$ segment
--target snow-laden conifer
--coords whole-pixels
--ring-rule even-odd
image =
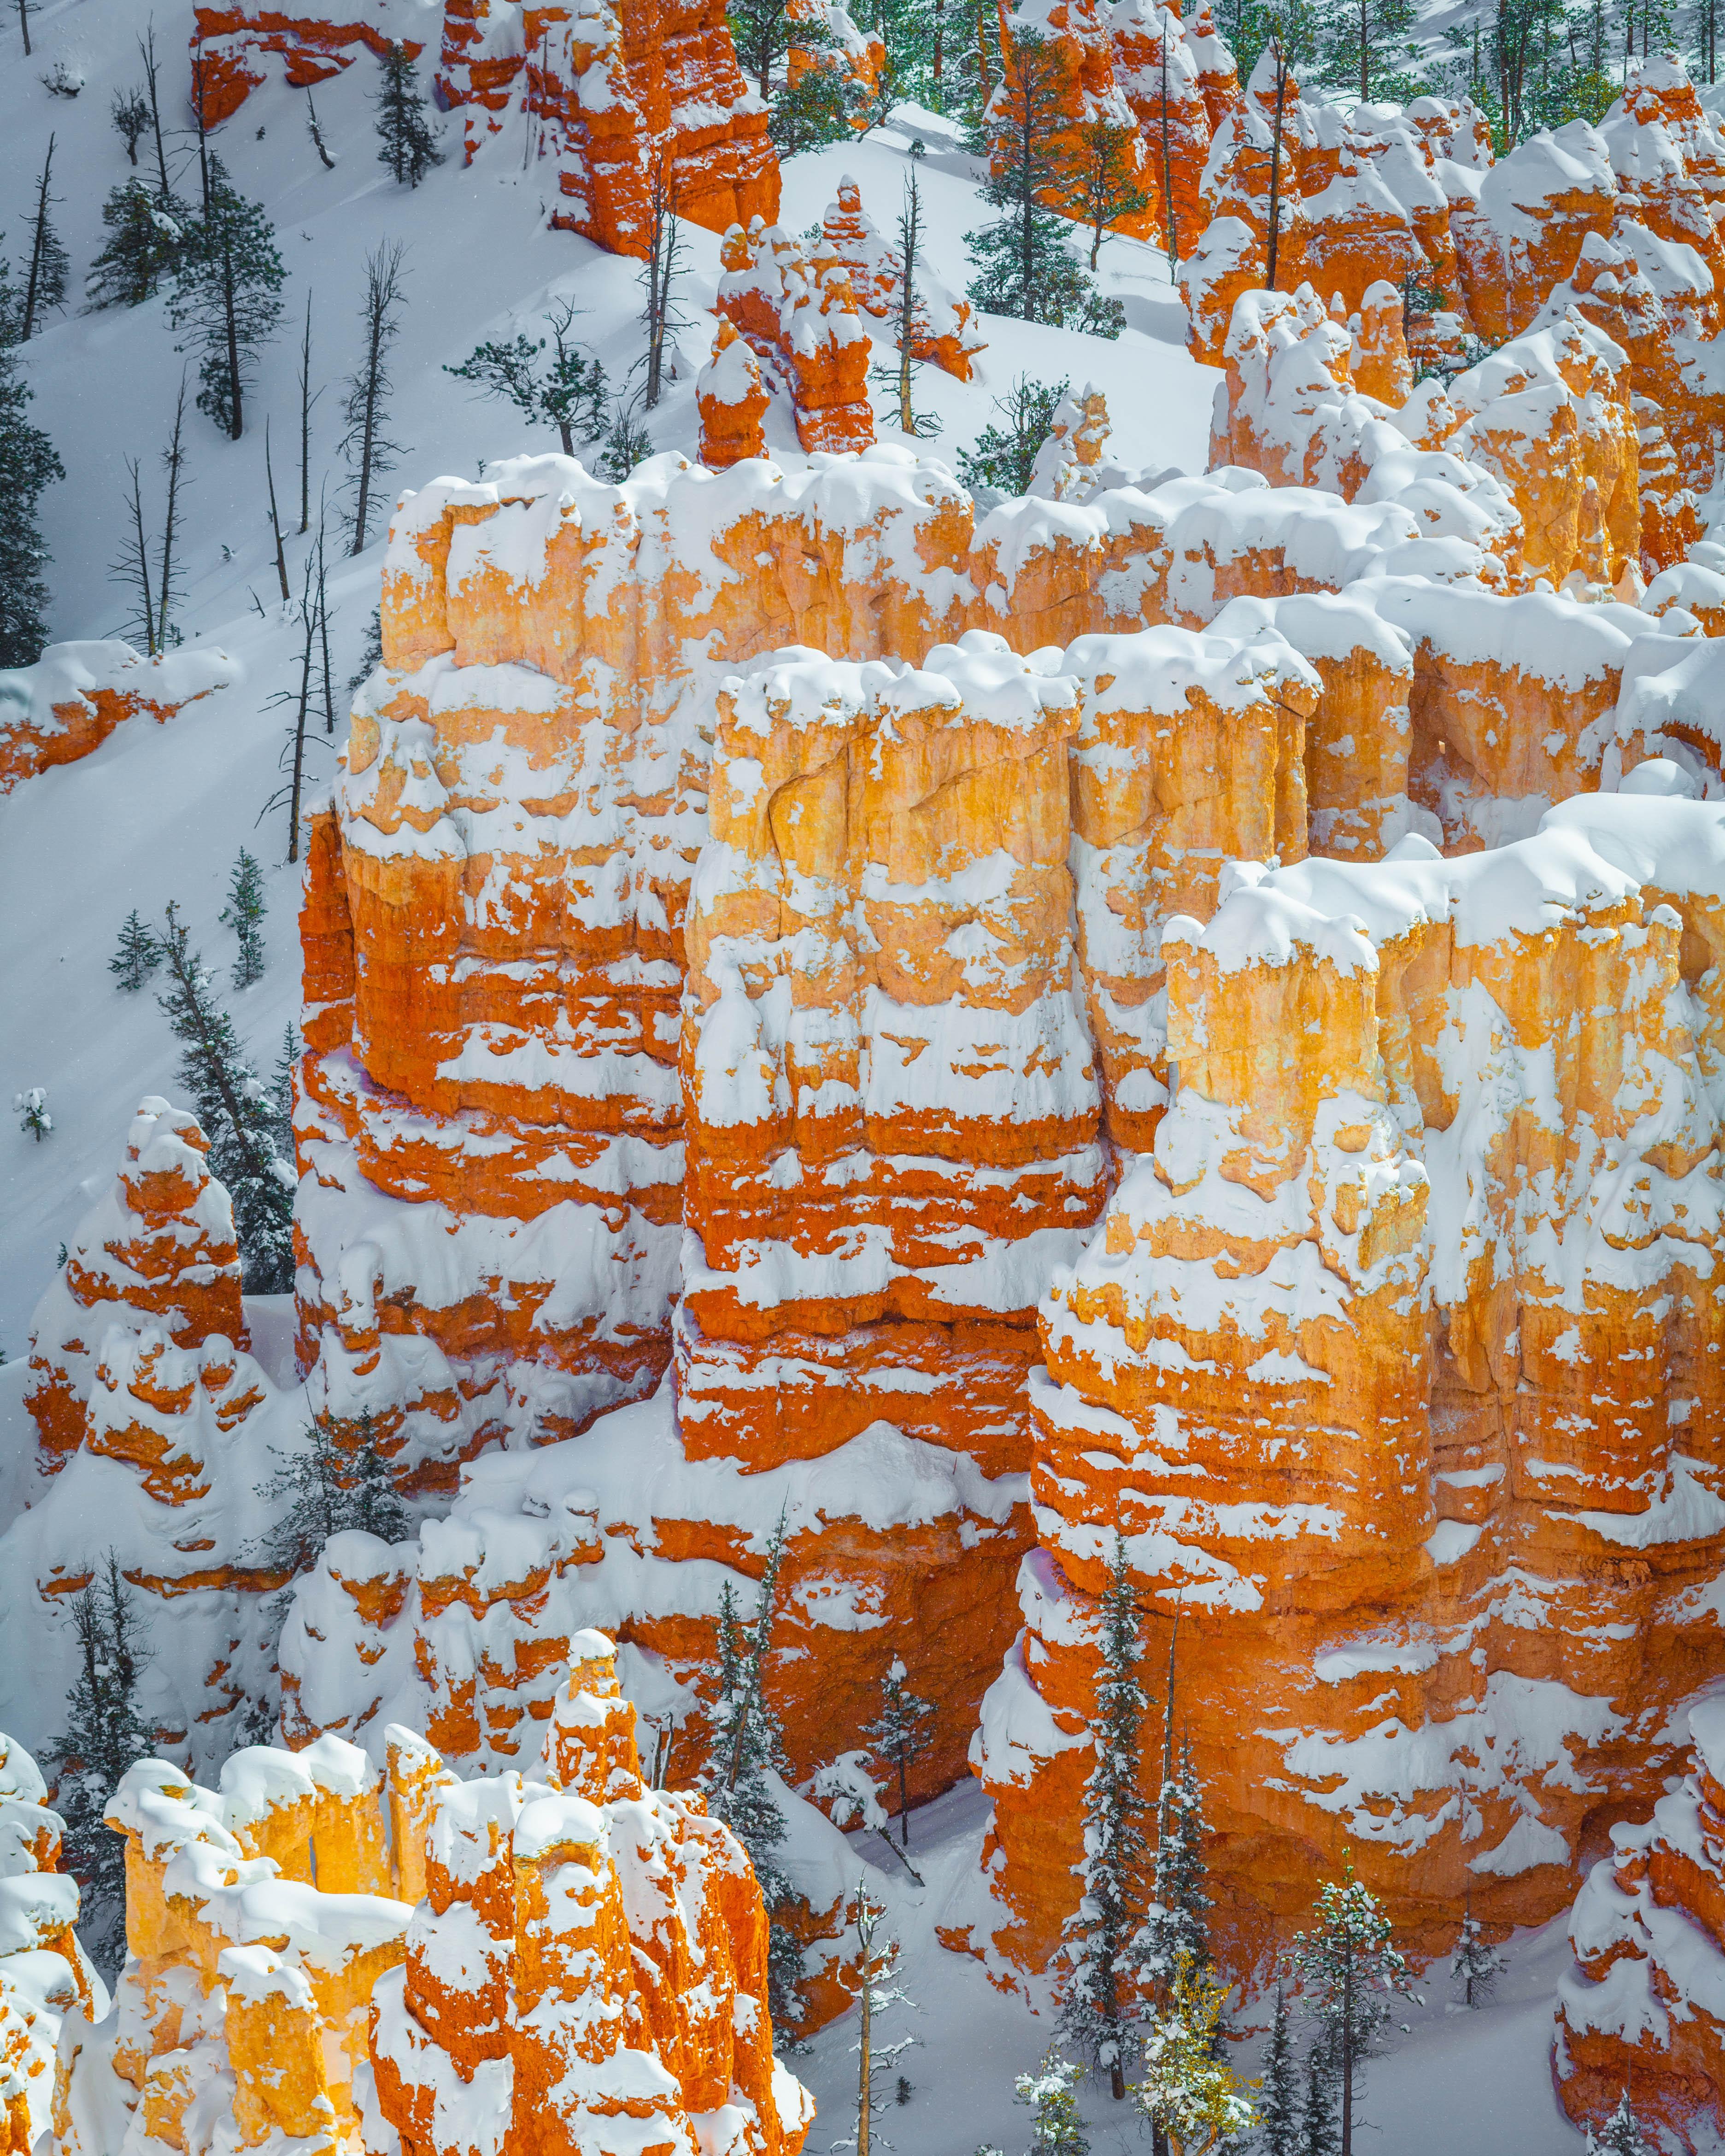
[[[929,1748],[934,1717],[933,1706],[907,1689],[907,1671],[902,1661],[895,1656],[882,1681],[880,1714],[862,1732],[877,1763],[896,1778],[898,1789],[901,1847],[908,1850],[908,1810],[907,1779],[910,1768]]]
[[[1257,2148],[1261,2156],[1305,2156],[1301,2115],[1301,2071],[1294,2051],[1284,1987],[1278,1980],[1268,2039],[1265,2051],[1257,2102]]]
[[[1290,1958],[1302,1985],[1305,2010],[1316,2020],[1327,2046],[1336,2080],[1339,2156],[1353,2156],[1358,2102],[1365,2062],[1379,2050],[1396,1999],[1416,1999],[1408,1962],[1393,1943],[1389,1922],[1376,1897],[1354,1874],[1349,1861],[1343,1881],[1327,1881],[1320,1893],[1315,1928],[1296,1938]]]
[[[382,80],[372,101],[379,145],[378,161],[388,167],[397,183],[415,187],[430,168],[444,162],[429,124],[413,61],[401,42],[391,40],[382,56]]]
[[[1122,1539],[1117,1534],[1098,1620],[1101,1660],[1093,1724],[1096,1758],[1085,1787],[1083,1855],[1079,1867],[1080,1902],[1066,1924],[1060,1954],[1060,2030],[1065,2040],[1107,2071],[1115,2098],[1124,2097],[1127,2047],[1140,2011],[1140,1966],[1150,1864],[1147,1811],[1139,1783],[1140,1738],[1148,1702],[1142,1684],[1139,1613]]]
[[[121,928],[115,956],[109,962],[109,970],[115,975],[121,990],[130,993],[140,990],[161,963],[162,953],[153,933],[142,921],[136,909],[131,910]]]
[[[210,1142],[209,1169],[229,1191],[247,1291],[258,1294],[287,1292],[292,1286],[294,1267],[291,1229],[295,1178],[292,1163],[280,1147],[275,1104],[244,1052],[232,1020],[214,998],[209,971],[190,944],[189,930],[170,903],[160,943],[167,983],[157,999],[182,1048],[177,1078]]]
[[[242,847],[231,875],[228,902],[218,917],[223,924],[234,928],[238,945],[238,955],[230,976],[234,988],[239,989],[249,988],[262,977],[265,964],[262,927],[266,910],[261,872],[256,858]]]

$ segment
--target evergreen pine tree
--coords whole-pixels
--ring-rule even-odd
[[[908,1850],[908,1812],[907,1778],[910,1767],[928,1748],[935,1712],[932,1705],[907,1690],[905,1663],[896,1656],[883,1680],[881,1714],[862,1732],[877,1763],[896,1777],[898,1785],[901,1846]]]
[[[64,479],[64,471],[48,436],[25,417],[33,392],[16,377],[14,341],[20,315],[4,259],[0,257],[0,668],[19,668],[34,663],[48,638],[44,614],[49,599],[40,570],[49,557],[37,518],[40,495],[52,480]]]
[[[609,390],[603,364],[583,352],[569,334],[578,311],[571,301],[558,301],[546,319],[552,336],[534,340],[520,331],[510,341],[480,343],[461,365],[444,369],[454,376],[475,384],[483,395],[511,403],[527,422],[557,427],[563,454],[574,456],[578,442],[595,440],[604,431]],[[547,365],[540,362],[549,345],[552,355]]]
[[[41,327],[47,311],[64,304],[69,273],[69,259],[51,221],[50,208],[59,198],[51,197],[49,187],[55,138],[51,133],[37,190],[36,199],[30,221],[28,261],[24,274],[21,340],[27,341]]]
[[[53,1118],[48,1109],[46,1088],[33,1086],[14,1095],[14,1111],[19,1116],[21,1133],[33,1137],[38,1143],[54,1130]]]
[[[1039,31],[1015,30],[1004,77],[988,104],[970,145],[990,166],[983,189],[984,202],[1001,213],[995,222],[964,235],[978,267],[968,292],[978,308],[1036,322],[1116,337],[1123,326],[1123,309],[1117,300],[1102,299],[1066,244],[1070,225],[1047,203],[1070,197],[1075,180],[1060,146],[1070,95],[1069,65],[1060,44]]]
[[[261,873],[256,858],[242,847],[231,876],[228,903],[218,916],[222,923],[234,929],[239,952],[230,978],[235,989],[245,990],[262,977],[265,963],[262,925],[266,910]]]
[[[875,100],[880,121],[885,121],[896,105],[906,100],[930,105],[937,90],[933,69],[939,19],[933,0],[874,0],[857,18],[880,40],[886,54]]]
[[[174,197],[162,198],[141,177],[131,177],[111,191],[105,202],[101,218],[109,235],[85,280],[86,305],[90,311],[116,305],[137,305],[151,297],[177,262],[193,222],[192,213]]]
[[[138,991],[161,963],[162,954],[153,933],[144,925],[135,908],[130,912],[121,929],[116,956],[108,963],[121,989],[128,993]]]
[[[1485,1938],[1481,1927],[1471,1916],[1471,1903],[1465,1906],[1464,1917],[1450,1965],[1450,1976],[1461,1988],[1464,2004],[1471,2009],[1486,2002],[1502,1969],[1499,1957]]]
[[[1036,2071],[1015,2076],[1017,2100],[1030,2107],[1034,2118],[1030,2156],[1088,2156],[1090,2143],[1077,2104],[1076,2088],[1084,2069],[1050,2049]]]
[[[1303,1984],[1305,2010],[1319,2023],[1335,2078],[1339,2117],[1339,2156],[1352,2156],[1358,2101],[1365,2062],[1378,2050],[1396,1997],[1415,1998],[1406,1959],[1393,1945],[1389,1923],[1374,1895],[1354,1877],[1350,1861],[1344,1881],[1326,1882],[1318,1898],[1317,1928],[1296,1938],[1291,1961]]]
[[[244,433],[244,393],[255,373],[259,346],[273,336],[281,311],[280,288],[287,275],[275,244],[274,229],[262,208],[234,190],[218,157],[204,148],[208,180],[202,213],[188,225],[175,268],[175,282],[168,308],[171,324],[200,358],[198,408],[237,441]]]
[[[1102,237],[1111,226],[1148,208],[1151,198],[1142,185],[1134,152],[1139,137],[1136,127],[1103,119],[1091,120],[1077,131],[1076,167],[1076,202],[1091,230],[1088,268],[1096,272]]]
[[[283,1044],[270,1080],[270,1095],[276,1117],[276,1139],[279,1150],[285,1159],[292,1158],[294,1147],[293,1124],[294,1084],[301,1045],[295,1026],[290,1022],[284,1028]]]
[[[1143,1961],[1146,1974],[1158,1986],[1165,1985],[1183,1956],[1199,1971],[1208,1970],[1212,1958],[1206,1918],[1212,1902],[1204,1890],[1204,1842],[1209,1829],[1204,1813],[1202,1788],[1194,1771],[1189,1737],[1183,1745],[1178,1765],[1167,1781],[1159,1803],[1153,1905],[1145,1926]]]
[[[773,108],[774,80],[787,54],[794,32],[800,43],[811,26],[791,21],[788,0],[729,0],[727,19],[737,60],[744,73],[753,76],[762,104]]]
[[[429,170],[444,161],[429,126],[417,80],[415,64],[400,42],[390,41],[382,58],[382,80],[372,101],[379,143],[378,161],[386,164],[396,182],[416,187]]]
[[[367,628],[366,638],[357,669],[348,680],[347,687],[350,692],[358,690],[383,663],[381,633],[381,605],[375,606]]]
[[[1420,85],[1409,65],[1414,55],[1411,38],[1417,12],[1413,0],[1330,0],[1319,16],[1317,31],[1321,81],[1359,99],[1407,100],[1420,94]]]
[[[731,1827],[751,1859],[769,1922],[768,1958],[769,2010],[776,2030],[788,2032],[797,2014],[794,1985],[801,1972],[800,1948],[776,1914],[792,1897],[793,1890],[778,1857],[788,1830],[775,1785],[783,1786],[786,1767],[779,1718],[767,1697],[765,1678],[776,1611],[777,1585],[788,1535],[788,1519],[782,1514],[768,1548],[752,1626],[745,1630],[738,1618],[733,1591],[726,1580],[721,1593],[717,1642],[718,1686],[708,1717],[711,1750],[697,1782],[706,1796],[709,1814]]]
[[[1014,379],[1005,398],[994,399],[992,408],[1004,424],[986,424],[972,449],[957,453],[958,477],[968,488],[983,486],[1011,495],[1024,495],[1031,483],[1035,458],[1051,426],[1054,413],[1070,388],[1068,377],[1050,385],[1022,375]]]
[[[1588,2143],[1589,2156],[1652,2156],[1638,2116],[1632,2107],[1626,2086],[1616,2110],[1597,2135],[1590,2129]]]
[[[182,1048],[178,1079],[210,1141],[209,1168],[229,1191],[248,1292],[260,1294],[287,1292],[293,1285],[292,1209],[295,1183],[291,1158],[284,1158],[277,1142],[275,1103],[244,1054],[232,1020],[213,998],[208,970],[190,945],[188,930],[171,903],[159,944],[169,980],[158,1001]]]
[[[1263,2156],[1304,2156],[1300,2113],[1300,2074],[1293,2048],[1283,1984],[1278,1980],[1269,2036],[1264,2056],[1257,2105],[1258,2148]]]
[[[1148,1840],[1145,1825],[1147,1810],[1138,1785],[1140,1735],[1147,1702],[1140,1679],[1140,1620],[1123,1539],[1117,1534],[1099,1617],[1101,1664],[1093,1725],[1096,1756],[1084,1794],[1084,1852],[1079,1865],[1080,1902],[1066,1924],[1060,1948],[1060,2030],[1062,2036],[1107,2071],[1116,2100],[1125,2095],[1125,2066],[1131,2032],[1140,2017],[1137,1961],[1147,1895]]]
[[[1222,1986],[1183,1955],[1167,1987],[1164,1999],[1151,2017],[1145,2041],[1143,2076],[1132,2092],[1138,2107],[1158,2142],[1181,2151],[1209,2150],[1252,2131],[1255,2116],[1253,2103],[1222,2051],[1220,2022],[1225,1993]]]
[[[69,1614],[79,1650],[79,1673],[67,1697],[67,1727],[50,1754],[56,1776],[54,1803],[64,1823],[63,1859],[80,1887],[80,1929],[86,1949],[109,1979],[116,1975],[124,1949],[126,1838],[103,1824],[106,1807],[126,1770],[153,1749],[157,1734],[143,1718],[137,1696],[141,1676],[150,1659],[131,1595],[112,1550],[90,1583],[72,1599]]]
[[[1299,2156],[1337,2156],[1341,2143],[1337,2114],[1337,2088],[1333,2058],[1327,2032],[1321,2032],[1310,2046],[1305,2060],[1304,2087],[1300,2123]]]
[[[867,90],[853,74],[845,56],[823,22],[809,18],[796,23],[796,57],[782,85],[773,93],[768,117],[768,135],[782,158],[852,139],[870,100]]]
[[[293,1578],[315,1566],[324,1544],[336,1533],[358,1528],[393,1543],[406,1539],[412,1532],[412,1520],[377,1445],[372,1418],[367,1409],[361,1412],[350,1440],[321,1418],[305,1425],[305,1448],[292,1454],[275,1453],[282,1466],[259,1490],[266,1502],[287,1501],[282,1512],[249,1553],[250,1561]]]

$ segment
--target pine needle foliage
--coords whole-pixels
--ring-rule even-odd
[[[209,970],[191,946],[189,931],[171,902],[159,942],[167,983],[157,999],[182,1048],[177,1078],[210,1142],[208,1166],[230,1194],[247,1291],[257,1294],[287,1292],[293,1284],[292,1209],[295,1181],[291,1157],[283,1155],[275,1102],[244,1054],[232,1020],[214,998]]]
[[[460,366],[445,367],[444,371],[474,385],[482,395],[512,403],[526,422],[557,428],[563,454],[574,456],[578,444],[596,440],[605,430],[609,392],[603,366],[575,341],[570,332],[578,311],[572,301],[558,301],[544,318],[550,336],[535,339],[520,331],[511,339],[483,341]]]
[[[1326,1881],[1319,1897],[1315,1928],[1296,1938],[1291,1961],[1302,1984],[1304,2010],[1317,2021],[1337,2081],[1340,2156],[1353,2156],[1358,2102],[1366,2062],[1379,2051],[1397,1999],[1417,1999],[1407,1959],[1393,1944],[1389,1922],[1377,1898],[1354,1875],[1350,1861],[1343,1880]]]
[[[109,968],[121,991],[131,993],[139,991],[161,963],[162,954],[155,937],[133,908],[122,926],[115,956],[109,962]]]
[[[717,1634],[718,1683],[708,1714],[709,1758],[698,1779],[710,1815],[731,1827],[751,1859],[769,1922],[768,1959],[769,2009],[775,2029],[790,2037],[798,2014],[795,1984],[801,1974],[801,1950],[778,1914],[794,1896],[778,1856],[788,1828],[778,1796],[787,1774],[781,1723],[766,1693],[766,1672],[776,1614],[778,1584],[788,1538],[788,1519],[782,1514],[768,1545],[752,1624],[745,1625],[738,1615],[735,1594],[728,1579],[722,1589]]]
[[[1023,495],[1030,485],[1037,454],[1051,427],[1054,413],[1070,388],[1069,377],[1050,385],[1022,374],[1015,377],[1005,398],[994,399],[992,408],[1001,424],[992,420],[983,428],[973,449],[957,453],[958,477],[968,488],[984,486],[1009,495]]]
[[[1284,1985],[1278,1980],[1257,2099],[1257,2149],[1261,2156],[1305,2156],[1300,2112],[1301,2075],[1293,2046]]]
[[[1076,2098],[1076,2087],[1083,2076],[1083,2067],[1051,2049],[1034,2071],[1015,2076],[1016,2099],[1032,2112],[1033,2125],[1029,2156],[1088,2156],[1090,2144]]]
[[[896,1778],[898,1785],[901,1846],[908,1850],[908,1775],[911,1767],[929,1748],[935,1715],[933,1706],[908,1690],[906,1667],[896,1656],[882,1681],[880,1713],[862,1732],[877,1763]]]
[[[418,81],[415,64],[401,42],[390,40],[381,59],[382,80],[372,101],[379,145],[378,161],[386,166],[397,183],[416,188],[429,170],[444,162],[430,126]]]
[[[1124,2096],[1127,2046],[1140,2017],[1139,1964],[1149,1882],[1148,1808],[1139,1787],[1140,1736],[1149,1703],[1141,1681],[1140,1616],[1123,1539],[1117,1535],[1099,1617],[1101,1662],[1093,1723],[1096,1758],[1084,1791],[1084,1847],[1079,1866],[1080,1901],[1067,1922],[1060,1953],[1060,2030],[1062,2038],[1108,2073],[1115,2097]]]
[[[26,417],[33,392],[16,375],[15,340],[22,314],[4,259],[0,257],[0,668],[18,668],[34,663],[48,638],[45,617],[49,597],[41,572],[49,557],[41,535],[38,516],[40,496],[52,481],[65,478],[64,469],[47,434]]]
[[[272,1448],[282,1466],[259,1489],[267,1502],[284,1502],[284,1509],[250,1553],[253,1563],[288,1577],[297,1577],[314,1566],[325,1543],[336,1533],[359,1528],[391,1543],[406,1539],[413,1530],[412,1518],[397,1489],[389,1466],[380,1452],[369,1409],[362,1411],[351,1431],[344,1432],[329,1419],[319,1418],[305,1425],[303,1449],[289,1455]]]
[[[187,206],[172,195],[165,198],[141,177],[133,177],[110,192],[100,213],[107,237],[85,280],[86,310],[139,305],[153,296],[179,262],[193,218]]]
[[[218,917],[223,924],[234,929],[239,953],[230,977],[234,988],[244,991],[261,978],[266,966],[262,928],[266,910],[261,872],[256,858],[242,848],[231,875],[228,901]]]
[[[1092,280],[1069,249],[1070,221],[1047,204],[1070,198],[1076,181],[1062,145],[1065,111],[1070,100],[1070,66],[1060,44],[1040,32],[1015,28],[1004,74],[973,136],[970,148],[989,162],[983,198],[999,214],[994,221],[964,235],[978,268],[968,291],[978,308],[1029,321],[1117,338],[1125,321],[1122,305],[1096,293]]]
[[[1625,2087],[1618,2107],[1597,2134],[1589,2129],[1588,2145],[1589,2156],[1652,2156],[1652,2152]]]
[[[235,190],[218,157],[206,149],[208,179],[202,212],[187,227],[175,266],[175,281],[168,307],[170,322],[183,340],[179,348],[200,353],[198,408],[235,441],[244,435],[244,395],[255,376],[259,350],[274,335],[283,307],[280,291],[287,274],[275,244],[274,228],[263,209]]]
[[[1183,1954],[1173,1974],[1164,2002],[1153,2015],[1145,2040],[1143,2077],[1132,2090],[1136,2106],[1154,2132],[1184,2156],[1198,2156],[1250,2133],[1255,2123],[1255,2108],[1246,2088],[1221,2052],[1219,2027],[1225,1996],[1224,1988]]]
[[[49,1754],[56,1779],[54,1803],[64,1823],[63,1860],[81,1887],[80,1930],[85,1948],[106,1977],[116,1975],[124,1952],[126,1838],[103,1824],[107,1805],[126,1769],[153,1750],[157,1735],[145,1718],[137,1697],[141,1678],[151,1658],[131,1594],[111,1549],[90,1583],[73,1598],[68,1613],[78,1650],[78,1674],[67,1696],[67,1726]]]

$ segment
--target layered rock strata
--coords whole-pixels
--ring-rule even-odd
[[[55,2052],[62,2022],[69,2012],[99,2012],[106,2007],[106,1993],[75,1936],[80,1897],[76,1881],[60,1870],[62,1820],[46,1806],[47,1788],[35,1762],[18,1743],[0,1732],[0,2151],[6,2156],[28,2156],[51,2127]]]
[[[238,1],[226,6],[201,0],[194,9],[192,48],[193,93],[206,127],[213,129],[234,116],[253,91],[268,79],[270,59],[280,60],[283,78],[290,88],[311,88],[341,73],[362,55],[380,59],[392,43],[400,43],[410,58],[417,58],[426,45],[426,8],[415,0],[343,0],[336,21],[317,13]]]
[[[753,2156],[795,2156],[813,2113],[806,2092],[774,2059],[765,2004],[766,1921],[747,1857],[696,1799],[644,1787],[635,1753],[632,1711],[618,1697],[608,1639],[587,1634],[564,1643],[567,1671],[536,1774],[459,1783],[422,1738],[392,1728],[386,1777],[357,1748],[327,1736],[295,1753],[254,1746],[228,1758],[218,1789],[200,1789],[161,1760],[132,1767],[110,1804],[109,1823],[126,1837],[126,1959],[112,2010],[67,2015],[60,2042],[53,2126],[66,2156],[108,2156],[117,2131],[145,2152],[194,2145],[230,2112],[241,2148],[281,2138],[374,2156],[395,2146],[454,2156],[477,2148],[614,2148],[618,2133],[687,2153],[716,2145]]]
[[[1714,952],[1725,901],[1725,826],[1701,803],[1594,794],[1568,801],[1519,844],[1447,860],[1410,835],[1380,865],[1233,869],[1209,927],[1175,916],[1162,933],[1174,1099],[1076,1268],[1057,1274],[1040,1316],[1047,1372],[1032,1379],[1039,1544],[1019,1578],[1025,1630],[984,1707],[974,1763],[996,1801],[998,1939],[1023,1962],[1045,1959],[1069,1905],[1095,1668],[1095,1607],[1117,1532],[1146,1600],[1149,1666],[1165,1669],[1177,1620],[1176,1698],[1219,1826],[1211,1868],[1236,1965],[1247,1966],[1299,1919],[1312,1871],[1352,1858],[1414,1943],[1430,1951],[1452,1933],[1466,1895],[1486,1922],[1537,1922],[1563,1905],[1595,1822],[1651,1803],[1676,1765],[1681,1709],[1725,1660],[1711,1591],[1725,1525],[1715,1452],[1719,1183]]]
[[[1577,1964],[1559,1986],[1554,2059],[1558,2092],[1567,2114],[1579,2124],[1601,2127],[1627,2091],[1640,2118],[1666,2129],[1686,2148],[1725,2123],[1725,1712],[1711,1698],[1689,1712],[1689,1772],[1656,1804],[1649,1820],[1619,1823],[1611,1830],[1611,1854],[1590,1871],[1569,1919],[1569,1935]]]
[[[721,0],[677,0],[677,4],[649,8],[637,0],[603,0],[579,13],[527,11],[514,0],[445,0],[437,88],[444,107],[462,109],[469,162],[515,111],[537,128],[538,155],[555,160],[557,191],[550,221],[621,254],[644,257],[650,244],[656,197],[692,223],[720,233],[738,220],[777,216],[780,179],[762,100],[743,82]]]
[[[875,441],[874,417],[867,384],[872,348],[845,262],[826,235],[807,257],[797,239],[756,218],[747,228],[735,223],[725,235],[716,310],[745,339],[767,373],[791,401],[800,446],[806,451],[841,452],[862,450]]]

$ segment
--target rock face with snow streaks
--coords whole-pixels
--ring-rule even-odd
[[[1049,1953],[1070,1900],[1076,1791],[1086,1768],[1096,1596],[1117,1530],[1150,1604],[1149,1660],[1163,1667],[1177,1610],[1180,1699],[1219,1829],[1214,1866],[1243,1964],[1300,1918],[1310,1871],[1346,1848],[1412,1939],[1434,1948],[1453,1929],[1466,1891],[1486,1921],[1538,1922],[1563,1903],[1590,1820],[1651,1801],[1674,1763],[1673,1717],[1725,1661],[1711,1588],[1725,1527],[1717,1452],[1719,1157],[1715,1043],[1725,843],[1717,811],[1696,803],[1584,794],[1550,812],[1534,838],[1447,862],[1410,835],[1379,865],[1232,869],[1210,925],[1173,920],[1163,933],[1174,1101],[1076,1268],[1058,1274],[1041,1314],[1048,1376],[1034,1381],[1039,1552],[1020,1577],[1026,1630],[985,1707],[976,1764],[996,1799],[1005,1945],[1031,1962]]]
[[[76,1881],[60,1870],[62,1820],[46,1804],[47,1788],[34,1760],[16,1741],[0,1732],[0,2149],[7,2156],[27,2156],[51,2127],[56,2044],[64,2016],[98,2010],[106,1994],[75,1936],[80,1897]]]
[[[187,706],[231,683],[239,670],[227,655],[215,649],[180,650],[148,660],[122,641],[108,640],[50,644],[32,666],[0,670],[0,794],[37,773],[88,755],[124,720],[144,713],[164,724]]]
[[[1568,1931],[1576,1963],[1559,1988],[1554,2063],[1558,2092],[1567,2113],[1579,2123],[1600,2128],[1627,2090],[1639,2116],[1694,2146],[1693,2135],[1725,2123],[1725,1716],[1716,1697],[1691,1709],[1689,1772],[1656,1804],[1650,1820],[1612,1827],[1612,1855],[1592,1867],[1572,1912]]]

